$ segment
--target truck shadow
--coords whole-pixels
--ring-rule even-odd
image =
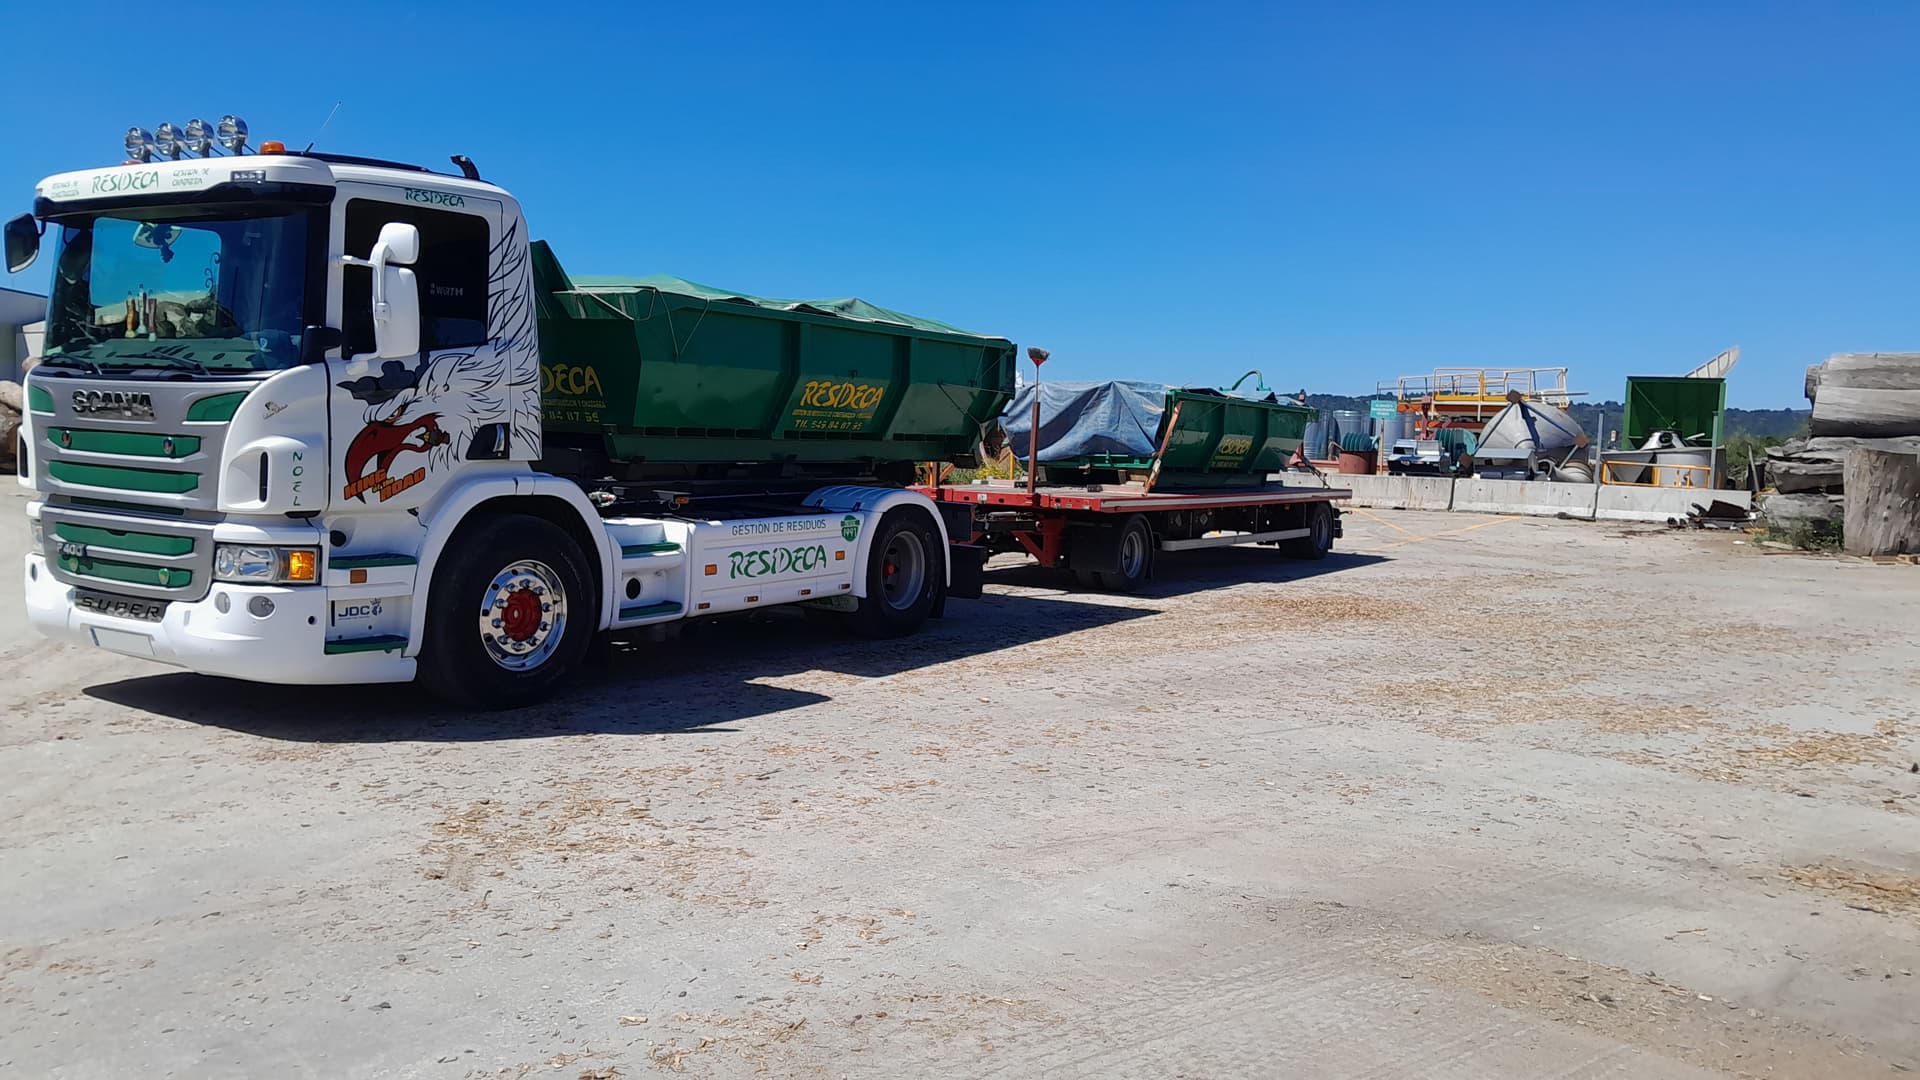
[[[854,637],[830,622],[817,622],[796,611],[770,611],[760,617],[681,625],[685,631],[665,640],[616,640],[606,662],[585,667],[568,688],[548,702],[514,711],[474,712],[443,704],[412,685],[338,686],[276,686],[182,673],[162,674],[88,686],[83,692],[96,699],[192,723],[273,739],[317,743],[374,743],[396,741],[494,741],[585,734],[635,735],[731,731],[731,724],[831,701],[829,694],[770,685],[763,680],[800,673],[829,672],[861,679],[883,677],[963,658],[1016,648],[1055,636],[1154,615],[1155,609],[1061,599],[991,595],[980,601],[954,601],[947,614],[906,639],[874,641]]]
[[[1140,598],[1172,598],[1238,584],[1284,583],[1328,576],[1391,561],[1385,556],[1333,552],[1318,560],[1291,560],[1267,548],[1231,547],[1157,555],[1151,579],[1134,596]],[[987,568],[987,583],[1084,593],[1070,573],[1043,569],[1031,561],[1017,562],[1001,555]]]
[[[877,642],[851,636],[831,620],[813,620],[794,610],[772,610],[754,618],[675,624],[681,631],[661,641],[639,635],[615,642],[604,662],[586,667],[563,693],[537,706],[502,712],[472,712],[443,704],[413,686],[274,686],[181,673],[161,674],[90,686],[83,692],[100,700],[184,721],[271,739],[314,743],[447,742],[512,740],[586,734],[630,735],[727,732],[740,722],[832,701],[831,694],[769,685],[767,679],[824,672],[856,679],[882,678],[963,659],[993,663],[993,654],[1013,651],[1060,636],[1151,618],[1194,593],[1233,584],[1281,583],[1329,575],[1386,561],[1378,557],[1335,554],[1316,562],[1286,560],[1264,550],[1223,549],[1168,558],[1145,589],[1129,597],[1075,593],[1072,576],[1016,564],[988,569],[989,592],[979,601],[950,601],[946,614],[909,638]]]

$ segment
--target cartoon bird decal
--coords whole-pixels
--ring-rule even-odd
[[[381,376],[366,376],[340,385],[358,399],[367,402],[366,423],[347,446],[344,463],[346,497],[366,500],[367,493],[380,487],[401,454],[427,454],[425,465],[436,470],[450,467],[455,455],[471,445],[478,428],[495,421],[503,412],[502,382],[506,359],[490,350],[459,350],[435,355],[411,371],[398,361],[385,362]]]

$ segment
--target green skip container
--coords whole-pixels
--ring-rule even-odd
[[[1315,410],[1291,404],[1259,401],[1187,389],[1169,389],[1167,396],[1167,422],[1174,425],[1170,434],[1163,429],[1164,448],[1159,455],[1162,477],[1202,477],[1218,482],[1261,482],[1268,474],[1284,470],[1304,438],[1306,425],[1318,415]]]
[[[1307,424],[1317,417],[1316,410],[1280,400],[1258,400],[1213,389],[1116,382],[1112,383],[1056,383],[1043,389],[1041,465],[1050,481],[1086,483],[1142,479],[1156,473],[1156,483],[1165,486],[1260,486],[1270,474],[1283,471],[1303,441]],[[1001,420],[1013,455],[1025,459],[1034,391],[1029,387],[1015,399]]]
[[[661,464],[772,464],[876,466],[936,461],[971,462],[983,429],[997,417],[1015,388],[1014,344],[852,300],[788,301],[725,292],[671,277],[570,279],[543,241],[532,245],[543,384],[543,422],[549,443],[593,444],[615,462]]]

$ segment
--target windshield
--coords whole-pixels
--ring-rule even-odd
[[[310,317],[309,247],[319,250],[311,231],[316,217],[311,211],[235,213],[231,208],[197,207],[158,211],[148,207],[61,223],[46,339],[46,360],[102,369],[183,368],[190,370],[272,370],[299,363],[303,328],[320,319]]]

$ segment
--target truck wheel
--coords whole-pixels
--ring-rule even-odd
[[[1098,575],[1103,588],[1116,592],[1134,592],[1146,581],[1151,563],[1153,540],[1151,528],[1143,516],[1133,515],[1122,524],[1118,545],[1118,571],[1100,571]]]
[[[1310,560],[1323,559],[1330,551],[1333,544],[1333,512],[1331,506],[1325,503],[1315,503],[1308,507],[1305,516],[1305,526],[1309,531],[1309,536],[1283,542],[1280,550],[1288,557]]]
[[[574,541],[554,523],[522,514],[490,518],[459,534],[449,544],[434,572],[418,677],[435,695],[463,704],[488,708],[511,708],[542,699],[582,659],[595,632],[594,607],[585,560]]]
[[[930,616],[942,584],[941,555],[937,535],[925,514],[916,510],[894,510],[883,517],[868,556],[866,592],[848,623],[860,635],[876,638],[898,637],[913,632]]]

